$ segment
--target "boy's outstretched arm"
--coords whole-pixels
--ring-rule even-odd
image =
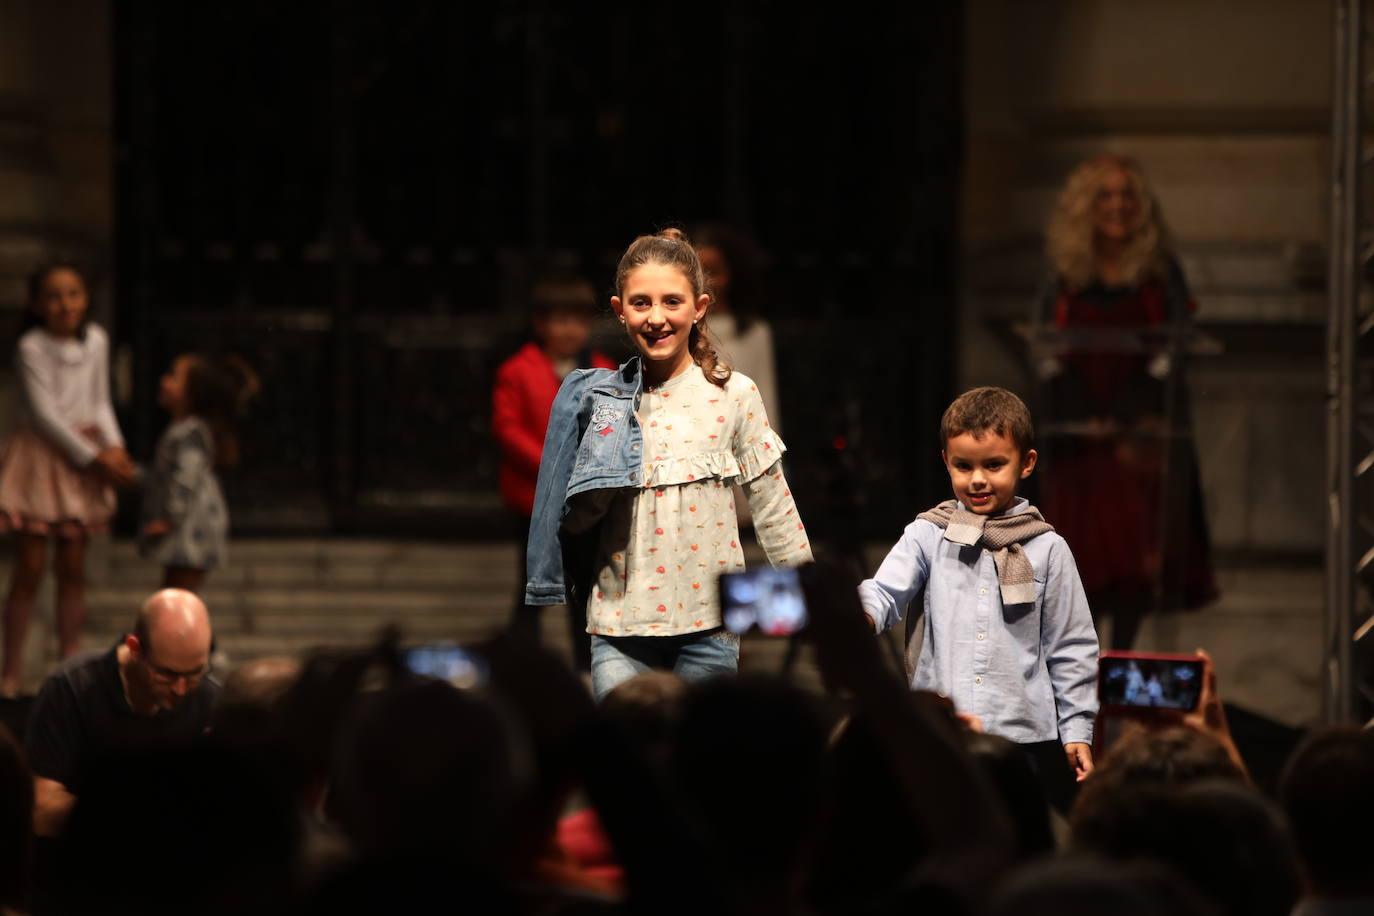
[[[863,611],[874,630],[881,632],[900,622],[910,601],[925,585],[929,572],[930,556],[928,550],[922,545],[920,536],[924,528],[937,530],[928,522],[917,520],[908,525],[899,540],[890,551],[873,577],[860,583],[858,590]]]
[[[1053,689],[1058,719],[1058,731],[1069,763],[1080,782],[1093,768],[1091,749],[1094,723],[1098,707],[1096,685],[1099,645],[1086,597],[1074,560],[1066,542],[1060,540],[1049,552],[1043,603],[1041,609],[1041,645]]]

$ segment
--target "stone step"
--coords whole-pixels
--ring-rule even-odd
[[[518,545],[506,543],[491,545],[419,542],[344,541],[335,546],[326,542],[254,540],[231,544],[230,565],[210,573],[213,584],[251,587],[336,586],[340,587],[373,586],[403,589],[489,587],[494,581],[513,590],[517,572]],[[154,587],[160,579],[161,568],[138,556],[132,542],[117,541],[92,548],[87,570],[92,583]]]
[[[513,587],[456,593],[448,589],[426,590],[417,589],[314,587],[230,588],[212,584],[200,592],[213,616],[276,613],[315,616],[327,621],[333,614],[368,613],[378,615],[440,615],[460,613],[464,608],[510,606],[513,600]],[[124,586],[115,587],[98,586],[88,588],[87,599],[92,617],[109,612],[127,614],[136,611],[151,592],[149,588]]]
[[[455,557],[472,562],[488,562],[494,559],[509,557],[513,563],[517,546],[514,541],[477,542],[401,539],[331,538],[254,538],[230,540],[230,560],[248,564],[288,557],[296,560],[320,563],[362,562],[372,564],[383,564],[410,561],[425,563],[452,561]],[[138,555],[134,541],[126,537],[93,542],[91,553],[93,558],[100,556],[112,561],[146,564],[150,562]]]
[[[451,638],[455,632],[497,628],[504,625],[508,616],[506,608],[497,612],[493,609],[485,613],[450,613],[429,615],[410,613],[284,614],[256,613],[239,615],[235,614],[213,613],[214,631],[219,636],[235,635],[292,636],[309,636],[319,641],[347,638],[366,638],[388,623],[395,623],[408,629],[427,634],[427,638]],[[90,614],[89,627],[116,630],[130,626],[125,614],[111,613],[107,615]]]
[[[256,564],[250,567],[238,565],[212,571],[206,582],[212,587],[261,588],[283,588],[302,587],[351,589],[357,587],[381,587],[398,590],[500,588],[513,591],[517,576],[512,558],[509,569],[487,565],[466,566],[454,564],[423,566],[411,564],[391,566],[314,566],[285,562]],[[92,585],[129,586],[154,589],[161,580],[163,570],[145,565],[141,568],[88,571],[88,579]]]
[[[319,648],[355,648],[374,643],[386,622],[396,622],[405,644],[440,643],[466,643],[487,639],[502,629],[504,621],[448,621],[439,625],[406,619],[399,621],[355,621],[353,626],[342,626],[327,633],[314,629],[241,630],[215,622],[214,641],[217,650],[237,662],[266,655],[291,655]],[[90,627],[82,636],[82,643],[89,649],[113,644],[129,630],[103,625]]]

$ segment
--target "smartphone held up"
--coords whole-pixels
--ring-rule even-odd
[[[486,660],[474,651],[450,643],[438,643],[404,649],[402,655],[404,666],[413,674],[439,679],[461,689],[480,687],[486,683],[488,676],[488,666]]]
[[[1137,712],[1153,709],[1188,711],[1197,708],[1201,696],[1204,667],[1203,659],[1195,655],[1156,654],[1108,651],[1101,654],[1099,662],[1098,689],[1100,705],[1105,709]]]
[[[722,573],[719,579],[720,599],[723,623],[730,631],[741,634],[755,629],[768,636],[790,636],[803,628],[807,621],[807,609],[799,569],[779,567],[758,569],[735,573]]]

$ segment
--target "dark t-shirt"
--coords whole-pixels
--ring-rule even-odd
[[[102,653],[82,652],[63,663],[46,679],[31,710],[25,745],[33,773],[60,782],[70,791],[78,795],[84,778],[99,761],[131,750],[191,742],[205,734],[220,686],[209,677],[174,710],[160,710],[153,716],[138,714],[127,703],[119,673],[116,647]]]

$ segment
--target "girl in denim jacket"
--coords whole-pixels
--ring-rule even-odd
[[[585,603],[591,644],[593,689],[598,699],[625,680],[650,669],[668,669],[692,680],[738,669],[738,637],[723,629],[716,585],[719,573],[743,569],[732,484],[741,482],[753,514],[758,539],[772,565],[797,565],[812,560],[808,539],[781,469],[784,444],[771,427],[760,394],[752,380],[720,363],[706,331],[706,314],[711,300],[701,262],[680,231],[636,238],[620,260],[611,304],[639,354],[616,370],[583,370],[568,376],[553,406],[531,523],[526,599],[529,604]]]

